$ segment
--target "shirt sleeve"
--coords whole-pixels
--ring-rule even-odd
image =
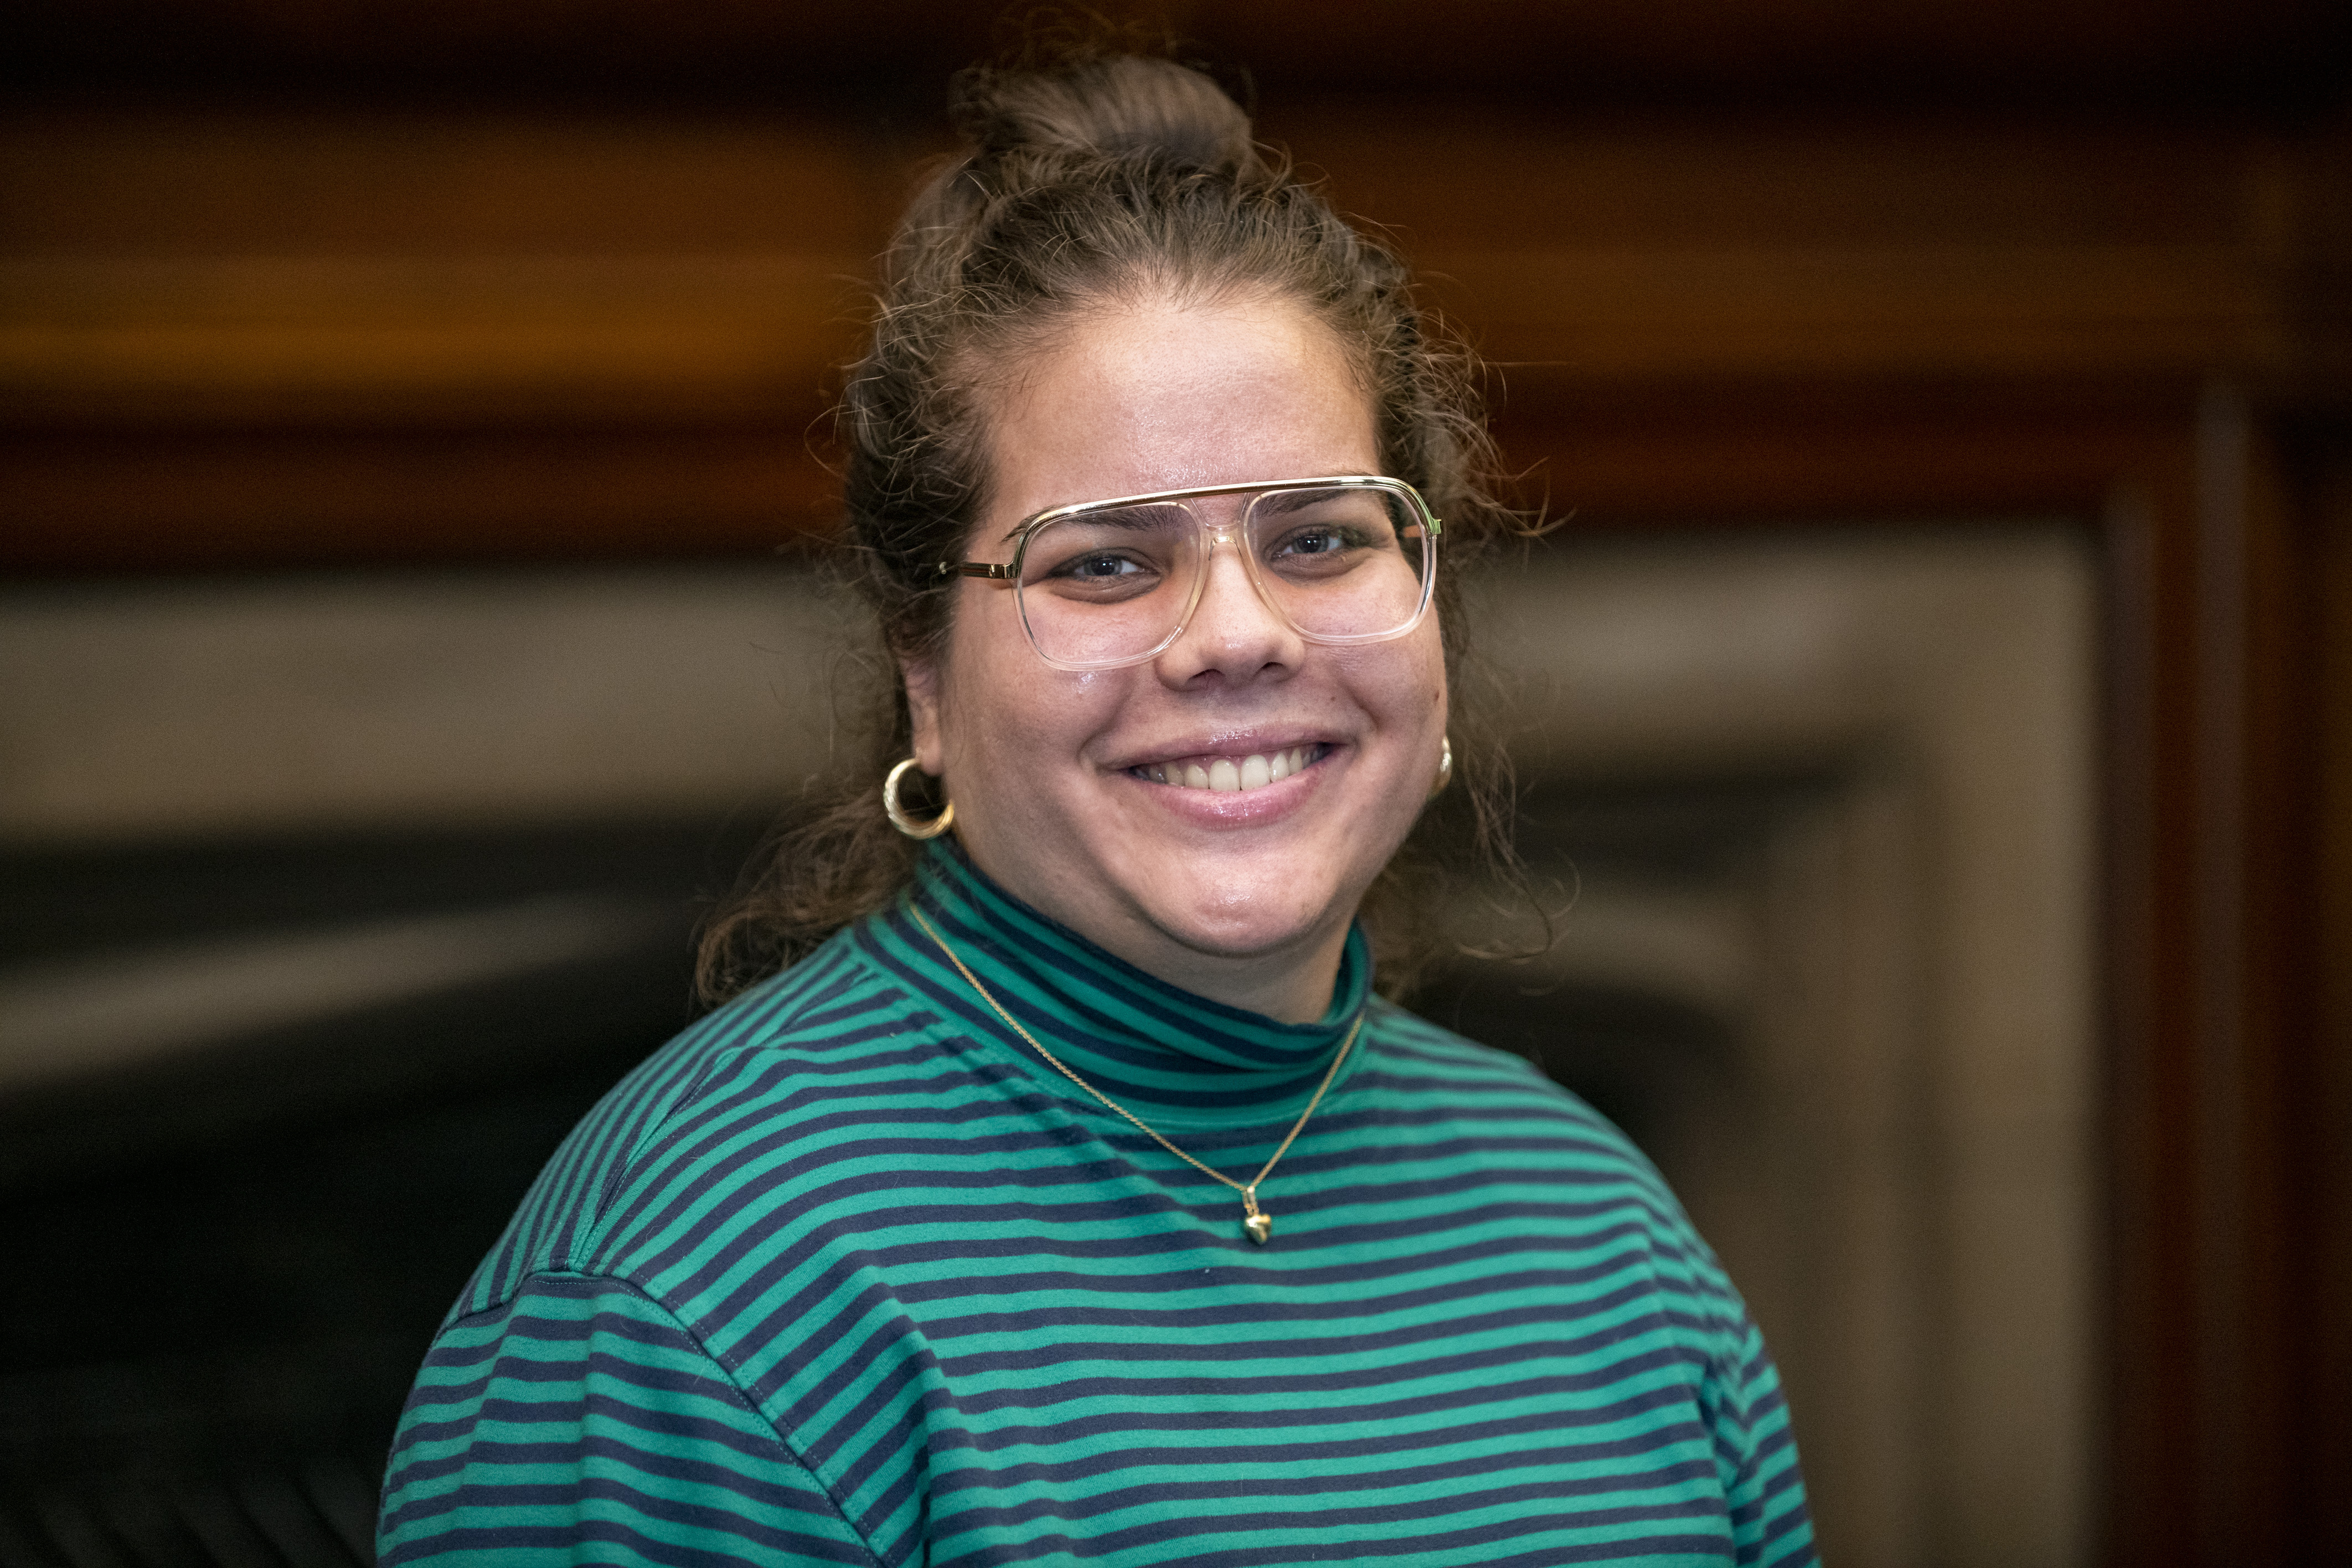
[[[1819,1563],[1790,1415],[1775,1367],[1756,1326],[1743,1321],[1744,1335],[1733,1364],[1726,1368],[1728,1398],[1718,1398],[1713,1415],[1717,1457],[1731,1513],[1736,1563],[1743,1568],[1801,1568]]]
[[[724,1370],[665,1308],[622,1281],[567,1275],[538,1275],[505,1305],[456,1321],[438,1335],[407,1403],[391,1456],[377,1535],[380,1562],[543,1563],[551,1556],[602,1564],[877,1564],[877,1557]]]

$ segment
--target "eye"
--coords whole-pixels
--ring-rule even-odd
[[[1088,583],[1106,583],[1131,577],[1149,569],[1131,558],[1113,552],[1097,552],[1079,556],[1064,563],[1054,571],[1054,575]]]
[[[1072,604],[1113,605],[1151,595],[1165,579],[1165,571],[1148,552],[1126,545],[1048,541],[1048,544],[1066,543],[1078,546],[1071,549],[1033,550],[1025,581],[1034,590]]]
[[[1297,530],[1277,542],[1275,553],[1278,555],[1310,556],[1335,553],[1349,547],[1351,542],[1346,531],[1336,527],[1319,525]]]
[[[1253,506],[1250,523],[1265,567],[1297,584],[1337,579],[1393,549],[1394,526],[1380,493],[1348,489],[1271,491]]]
[[[1266,542],[1264,558],[1269,566],[1288,575],[1318,577],[1346,571],[1364,560],[1378,547],[1375,539],[1363,528],[1344,521],[1321,520],[1297,522]]]

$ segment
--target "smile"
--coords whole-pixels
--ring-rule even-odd
[[[1267,753],[1254,753],[1241,757],[1202,755],[1135,767],[1128,771],[1136,777],[1176,787],[1220,792],[1247,792],[1277,782],[1315,763],[1328,751],[1328,745],[1316,743]]]

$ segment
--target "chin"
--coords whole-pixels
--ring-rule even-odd
[[[1160,874],[1137,891],[1136,900],[1146,919],[1173,942],[1203,955],[1241,960],[1267,957],[1318,944],[1352,919],[1361,890],[1351,896],[1327,874],[1300,874],[1275,866],[1236,878],[1214,866],[1190,876]]]

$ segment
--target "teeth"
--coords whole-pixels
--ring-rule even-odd
[[[1147,765],[1136,770],[1152,782],[1182,787],[1227,793],[1255,790],[1301,771],[1312,762],[1319,748],[1311,746],[1292,748],[1270,753],[1253,753],[1237,763],[1228,758],[1212,758],[1205,767],[1199,763],[1173,763]]]

